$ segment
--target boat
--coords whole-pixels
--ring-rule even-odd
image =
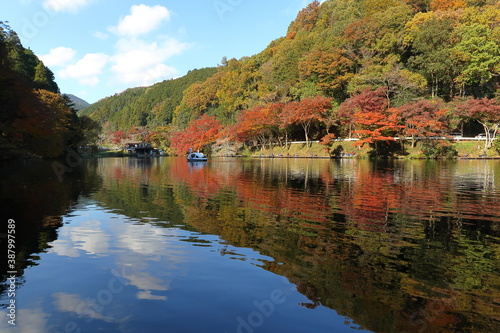
[[[198,152],[192,152],[191,148],[190,151],[187,157],[188,162],[204,162],[208,160],[207,156],[205,154]]]

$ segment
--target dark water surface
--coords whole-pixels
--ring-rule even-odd
[[[49,161],[2,162],[0,195],[2,220],[0,261],[3,277],[1,287],[0,332],[344,332],[353,331],[386,332],[498,332],[500,327],[500,161],[399,161],[389,162],[274,159],[214,159],[205,164],[189,164],[182,158],[162,158],[152,159],[119,158],[88,160],[58,175]],[[15,252],[15,266],[9,266],[9,243]],[[15,229],[15,239],[8,235]]]

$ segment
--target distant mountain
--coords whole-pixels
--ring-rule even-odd
[[[79,111],[91,105],[89,103],[82,99],[74,95],[70,94],[63,94],[63,95],[68,97],[73,103],[74,105],[74,109],[77,111]]]

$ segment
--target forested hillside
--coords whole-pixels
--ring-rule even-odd
[[[150,87],[140,87],[128,89],[122,93],[103,99],[79,112],[80,115],[92,115],[92,118],[103,124],[104,128],[111,131],[122,130],[129,130],[130,128],[146,126],[149,128],[155,128],[161,126],[165,126],[172,122],[175,108],[179,105],[183,97],[182,92],[191,85],[197,82],[202,82],[217,72],[215,68],[206,68],[193,70],[181,78],[163,81]]]
[[[300,12],[285,36],[274,41],[259,54],[241,59],[223,59],[216,72],[207,79],[190,85],[184,90],[182,100],[170,100],[158,93],[157,99],[145,103],[146,90],[139,88],[126,91],[117,99],[105,100],[84,111],[99,121],[108,122],[111,129],[125,129],[135,126],[171,126],[162,128],[162,133],[170,132],[171,146],[181,154],[186,147],[208,148],[215,144],[241,142],[257,144],[285,142],[289,139],[322,139],[326,145],[334,138],[352,136],[360,139],[359,145],[368,144],[377,150],[380,145],[390,146],[394,136],[429,137],[463,130],[473,132],[471,125],[478,124],[488,137],[486,148],[490,146],[500,123],[498,95],[500,62],[500,3],[492,0],[329,0],[322,3],[315,1]],[[202,136],[199,128],[211,129]],[[110,106],[102,109],[107,102]]]
[[[17,34],[6,24],[0,21],[0,159],[24,156],[51,157],[61,156],[67,147],[74,145],[83,140],[83,135],[80,122],[76,114],[68,105],[69,101],[61,96],[53,74],[31,50],[23,47]]]
[[[314,2],[299,13],[296,20],[291,23],[286,36],[274,41],[261,53],[252,57],[225,62],[216,75],[201,84],[194,85],[187,90],[177,111],[174,123],[181,128],[194,124],[185,131],[177,132],[173,147],[181,151],[190,146],[201,148],[217,141],[236,141],[263,144],[270,142],[280,143],[291,137],[297,139],[322,139],[326,145],[334,138],[352,136],[360,139],[359,145],[368,144],[377,150],[380,145],[390,146],[394,136],[429,137],[459,131],[473,123],[481,123],[489,140],[495,136],[500,121],[499,104],[496,99],[499,80],[500,52],[500,5],[495,1],[460,1],[438,0],[429,1],[377,0],[354,1],[336,0],[322,3]],[[200,123],[214,121],[226,126],[232,126],[231,130],[223,130],[203,142],[192,128],[200,128]]]

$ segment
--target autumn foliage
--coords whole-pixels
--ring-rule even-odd
[[[478,124],[483,125],[487,138],[485,149],[489,147],[495,134],[495,121],[490,119],[494,111],[490,104],[498,97],[500,58],[499,28],[500,8],[494,1],[450,0],[370,0],[364,1],[328,0],[313,1],[301,11],[290,25],[286,35],[271,42],[261,53],[239,59],[224,58],[216,67],[190,71],[185,77],[162,82],[147,88],[132,88],[120,94],[102,100],[89,107],[86,115],[101,123],[107,132],[120,130],[129,134],[134,126],[149,131],[142,136],[134,134],[130,137],[153,141],[183,154],[186,148],[206,148],[216,143],[216,147],[252,145],[285,145],[291,141],[322,140],[327,146],[335,138],[358,138],[358,145],[367,144],[375,148],[379,144],[393,141],[395,137],[411,138],[413,144],[425,137],[442,136],[459,131],[469,136],[479,135]],[[20,48],[13,33],[5,27],[0,27],[0,34],[4,43],[0,45],[0,57],[10,57],[12,61],[4,64],[15,69],[16,73],[34,84],[35,90],[44,87],[57,94],[57,87],[52,84],[53,74],[28,51]],[[0,82],[1,100],[8,119],[11,106],[17,107],[9,92],[13,77],[1,72],[6,79]],[[3,122],[2,132],[7,133],[10,143],[20,141],[21,133],[11,133],[10,123]],[[22,124],[35,134],[48,131],[33,119]],[[20,108],[33,109],[32,100],[19,101]],[[476,108],[483,108],[488,115],[475,112]],[[476,101],[463,103],[468,98]]]
[[[416,102],[407,104],[399,108],[401,120],[405,125],[400,132],[403,136],[415,138],[416,137],[431,137],[445,134],[442,132],[447,128],[445,116],[447,110],[442,108],[439,103],[426,100]]]
[[[462,122],[473,120],[483,125],[488,137],[487,143],[490,145],[500,125],[500,105],[495,99],[471,99],[455,106],[447,105],[441,100],[423,100],[415,101],[396,107],[389,107],[388,90],[384,87],[375,89],[366,89],[352,96],[337,107],[332,106],[332,99],[319,95],[285,103],[270,103],[243,110],[237,116],[234,124],[224,128],[216,117],[205,114],[196,120],[190,122],[186,130],[174,132],[171,136],[172,146],[174,150],[181,154],[190,148],[202,149],[219,141],[239,142],[262,146],[278,142],[281,146],[294,130],[301,129],[307,144],[311,139],[312,128],[318,140],[327,147],[337,138],[357,138],[355,145],[361,146],[368,144],[375,149],[375,153],[379,152],[380,143],[388,144],[397,140],[411,140],[414,147],[417,139],[444,136],[455,126],[450,123],[449,107],[454,107],[456,117],[462,118],[454,121]],[[331,127],[334,131],[330,132]]]
[[[78,127],[78,120],[76,116],[66,104],[66,101],[58,94],[45,90],[26,90],[23,100],[19,105],[19,112],[11,122],[5,122],[2,127],[5,126],[4,134],[7,138],[11,138],[12,142],[17,144],[19,150],[29,151],[32,155],[47,157],[57,157],[62,155],[70,143],[76,143],[80,138],[80,134],[77,129]]]
[[[244,110],[237,118],[237,122],[228,134],[228,136],[242,142],[252,141],[256,141],[256,143],[265,144],[267,140],[271,139],[273,135],[277,134],[280,125],[279,116],[284,106],[283,104],[279,103],[277,104],[269,104],[265,106],[258,106],[248,110]]]
[[[444,11],[445,10],[455,10],[459,8],[463,8],[467,6],[467,5],[466,1],[462,0],[432,0],[430,3],[430,7],[432,11],[440,10]]]
[[[486,137],[486,142],[485,149],[489,148],[498,131],[500,124],[500,103],[495,99],[482,98],[484,99],[470,99],[457,106],[457,114],[467,119],[473,119],[482,125],[484,129],[484,133]]]
[[[381,109],[381,110],[366,112],[358,111],[353,116],[354,121],[357,123],[358,129],[353,133],[361,138],[354,145],[362,146],[366,143],[371,144],[375,144],[380,141],[390,142],[391,141],[395,141],[394,137],[398,130],[403,126],[398,125],[397,109]]]
[[[314,123],[322,121],[324,113],[331,109],[331,98],[325,98],[321,96],[317,96],[314,98],[307,98],[301,101],[296,101],[288,103],[284,108],[280,116],[282,122],[282,126],[286,126],[294,124],[300,125],[303,129],[306,142],[309,142],[309,132]]]
[[[127,140],[130,138],[128,134],[123,131],[114,131],[116,132],[112,132],[110,136],[110,141],[116,145],[119,145],[125,143],[123,142]]]
[[[8,25],[0,20],[0,158],[34,156],[51,158],[63,156],[68,148],[74,148],[85,139],[82,124],[74,111],[70,107],[68,101],[59,93],[59,89],[54,79],[54,75],[32,51],[23,46],[16,32],[11,29]]]
[[[185,130],[173,132],[171,135],[172,147],[178,154],[184,154],[191,148],[195,150],[201,150],[210,145],[215,143],[222,128],[222,124],[215,117],[206,114],[191,123]]]
[[[339,109],[339,115],[344,125],[349,127],[350,131],[349,136],[352,135],[361,139],[355,143],[361,146],[366,143],[373,144],[379,141],[394,141],[393,138],[399,127],[397,120],[397,113],[395,109],[387,109],[388,104],[384,88],[380,88],[376,90],[367,89],[359,94],[350,98],[343,103]]]
[[[244,110],[238,115],[234,125],[223,130],[222,125],[216,118],[205,114],[200,118],[191,122],[186,130],[174,132],[171,137],[173,149],[180,154],[190,148],[197,150],[214,143],[219,139],[243,142],[251,142],[262,145],[276,138],[280,139],[281,131],[294,124],[303,128],[305,141],[308,141],[311,127],[325,121],[326,113],[331,110],[331,98],[317,96],[313,98],[306,98],[301,101],[293,101],[286,104],[282,103],[269,103],[264,106],[256,106],[250,109]]]

